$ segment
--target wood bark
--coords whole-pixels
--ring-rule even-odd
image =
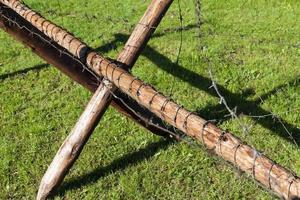
[[[49,25],[49,21],[47,21],[32,11],[20,8],[19,2],[15,3],[13,1],[0,1],[9,6],[34,25],[59,44],[63,46],[79,58],[86,60],[87,64],[95,73],[108,79],[124,92],[133,98],[140,104],[146,107],[162,119],[203,143],[209,149],[213,150],[216,154],[235,165],[240,169],[251,175],[260,183],[273,191],[279,196],[286,199],[295,199],[300,197],[300,180],[288,170],[277,164],[251,147],[241,142],[238,138],[227,132],[225,132],[198,116],[185,109],[168,98],[159,93],[152,87],[133,76],[126,71],[120,68],[114,63],[104,58],[95,52],[88,51],[87,57],[83,56],[84,46],[77,41],[73,43],[72,40],[65,41],[66,35],[60,35],[64,31],[57,27]],[[47,30],[50,26],[52,31]],[[48,24],[45,28],[44,24]]]
[[[47,198],[52,191],[59,186],[70,169],[80,154],[83,148],[111,101],[112,97],[111,93],[118,89],[113,84],[106,80],[100,85],[93,96],[73,129],[60,148],[45,174],[42,179],[39,189],[37,197],[38,200]],[[173,0],[153,0],[142,18],[131,35],[122,51],[119,55],[117,61],[121,63],[128,68],[132,67],[146,44],[159,23]]]
[[[43,199],[47,199],[51,192],[60,185],[64,178],[67,173],[80,154],[80,153],[95,127],[95,124],[91,124],[90,122],[95,122],[99,120],[103,113],[103,109],[108,105],[98,100],[101,99],[108,99],[111,94],[106,92],[107,87],[101,85],[108,81],[103,81],[94,94],[91,99],[85,110],[81,116],[79,120],[69,135],[63,143],[42,179],[37,196],[37,200]]]
[[[25,46],[30,48],[32,52],[36,54],[46,61],[54,66],[75,81],[90,91],[94,93],[98,87],[101,79],[101,76],[96,77],[84,68],[78,60],[63,53],[65,49],[53,42],[51,44],[44,41],[50,41],[51,39],[37,29],[9,8],[0,3],[0,28],[1,28],[16,39],[23,43]],[[162,121],[146,110],[122,92],[116,91],[115,95],[119,98],[113,98],[111,105],[115,107],[119,111],[126,116],[130,118],[153,133],[167,137],[170,133],[164,125]],[[149,118],[152,118],[153,124],[148,124]],[[137,112],[131,112],[134,108]]]

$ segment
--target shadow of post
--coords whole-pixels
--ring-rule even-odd
[[[209,78],[204,77],[196,73],[177,64],[175,64],[169,59],[152,48],[148,46],[143,54],[143,55],[149,59],[149,60],[161,69],[203,91],[214,97],[219,97],[215,90],[211,88],[212,82]],[[247,96],[247,91],[243,94],[236,94],[231,92],[224,87],[218,84],[217,86],[221,93],[226,99],[229,106],[233,108],[237,106],[237,115],[241,114],[250,115],[266,115],[270,114],[270,112],[260,107],[260,99],[256,99],[252,101],[245,99]],[[271,117],[267,118],[252,118],[259,124],[277,134],[286,140],[293,142],[295,141],[299,146],[300,142],[300,130],[295,126],[291,124],[280,118],[278,118],[282,123],[285,127],[280,124],[276,123]],[[203,108],[197,111],[197,113],[203,116],[211,115],[207,112],[212,111],[218,111],[216,115],[212,117],[220,118],[224,117],[229,112],[225,110],[223,105],[218,105],[214,107]],[[271,91],[266,94],[262,95],[263,100],[288,84],[278,86]],[[288,82],[296,84],[294,85],[299,85],[299,77],[298,77]],[[284,129],[289,130],[290,134]],[[223,112],[219,111],[223,110]]]
[[[153,48],[148,45],[142,54],[154,64],[168,73],[188,83],[212,96],[219,98],[215,90],[211,88],[212,82],[209,78],[203,76],[172,62],[169,58],[161,54]],[[249,95],[249,91],[245,91],[241,94],[236,94],[231,92],[221,85],[217,84],[219,90],[226,99],[229,106],[233,108],[237,106],[237,115],[241,114],[250,115],[269,115],[270,112],[260,107],[260,99],[257,99],[250,101],[246,99]],[[300,129],[280,118],[277,119],[283,123],[281,124],[276,122],[271,116],[267,118],[253,118],[257,123],[270,130],[286,140],[300,145]],[[224,116],[228,114],[228,112],[223,105],[210,105],[204,108],[195,111],[200,115],[210,119],[224,119]],[[125,42],[129,36],[121,33],[115,34],[115,39],[107,45],[104,45],[98,49],[105,52],[111,51],[112,49],[106,47],[112,47],[116,48],[116,43]],[[281,85],[273,89],[269,92],[261,96],[261,99],[266,99],[273,94],[287,85],[288,84]],[[288,82],[291,83],[295,83],[296,86],[299,85],[299,77],[298,77]],[[154,36],[159,38],[165,34],[159,33]],[[187,30],[194,27],[192,25],[188,28],[184,28],[183,30]],[[290,134],[285,130],[287,129],[290,133]]]
[[[148,146],[138,151],[126,155],[114,161],[109,165],[105,167],[100,167],[88,173],[64,183],[57,192],[56,195],[63,195],[68,190],[78,188],[95,182],[99,179],[117,171],[123,170],[130,166],[138,163],[151,157],[160,150],[164,150],[174,142],[171,140],[162,140],[158,142],[149,144]],[[147,46],[143,54],[146,57],[153,63],[165,71],[175,76],[214,97],[219,97],[213,89],[209,89],[212,83],[210,79],[200,75],[173,62],[165,56],[161,54],[151,47]],[[246,91],[242,94],[234,94],[222,86],[217,84],[218,87],[223,96],[227,97],[227,103],[232,107],[238,105],[237,114],[266,115],[271,113],[265,110],[259,106],[260,103],[258,99],[251,101],[247,100],[246,98],[251,91]],[[253,118],[258,123],[287,140],[292,141],[290,137],[286,132],[283,127],[274,122],[273,118]],[[223,118],[228,112],[224,109],[223,105],[211,105],[197,111],[201,116],[211,116],[208,118]],[[117,33],[114,40],[97,48],[96,50],[105,53],[117,48],[117,43],[125,43],[129,36],[121,33]],[[286,128],[293,133],[299,134],[300,130],[296,127],[288,123],[282,119],[280,119]],[[288,84],[284,84],[277,87],[260,97],[263,99],[267,99],[270,95],[277,93],[278,89],[282,89]],[[294,139],[299,146],[300,143],[300,135],[293,134]],[[299,77],[289,82],[290,83],[295,83],[295,87],[299,85]],[[154,35],[154,37],[159,37],[164,35],[164,33],[159,33]],[[191,26],[183,29],[184,30],[195,27],[192,24]],[[249,110],[253,111],[250,114]]]
[[[176,141],[174,140],[165,140],[161,139],[160,141],[153,143],[148,144],[146,147],[132,153],[130,153],[122,157],[115,160],[110,164],[104,167],[99,167],[90,172],[79,177],[73,179],[65,183],[63,183],[62,187],[59,188],[56,195],[61,195],[63,196],[66,191],[70,190],[94,183],[95,182],[99,179],[108,175],[125,169],[130,166],[141,162],[150,158],[155,155],[158,151],[166,149],[172,144]]]
[[[128,40],[129,36],[130,35],[120,33],[116,33],[113,40],[94,49],[96,51],[102,53],[106,53],[117,48],[118,47],[118,43],[124,43]],[[176,32],[181,31],[185,31],[197,28],[197,25],[195,24],[189,24],[189,25],[182,27],[178,27],[166,29],[159,32],[155,32],[152,37],[152,38],[156,38],[161,37],[167,34]]]
[[[12,73],[0,75],[0,80],[5,80],[5,79],[19,75],[23,75],[31,71],[39,71],[50,66],[49,64],[40,64],[32,67],[17,71]]]

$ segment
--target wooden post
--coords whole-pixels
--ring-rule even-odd
[[[23,43],[25,46],[30,48],[32,52],[36,54],[46,61],[54,66],[66,75],[90,91],[94,93],[97,89],[99,85],[100,76],[96,77],[88,71],[87,71],[79,60],[64,53],[66,50],[59,45],[58,44],[46,42],[52,40],[29,23],[11,9],[4,6],[0,2],[0,28],[1,28],[16,39]],[[146,110],[126,95],[117,91],[116,94],[119,98],[113,98],[111,105],[115,107],[120,112],[153,133],[167,137],[171,134],[171,133],[160,119]],[[154,123],[148,123],[150,117]],[[137,111],[139,115],[132,111],[133,109]]]
[[[82,115],[69,135],[63,143],[49,167],[42,179],[39,189],[37,197],[38,200],[47,198],[52,191],[59,186],[70,169],[80,154],[83,148],[111,101],[112,97],[111,92],[114,92],[117,88],[113,84],[106,80],[105,79],[98,88],[88,104]],[[123,50],[119,55],[117,61],[128,67],[132,67],[157,26],[171,4],[173,0],[153,0],[142,18],[134,30],[127,42]]]
[[[59,35],[64,31],[57,27],[52,27],[50,33],[48,28],[43,26],[44,19],[29,9],[29,10],[20,9],[18,4],[13,0],[8,2],[0,0],[20,14],[34,25],[50,37],[66,48],[71,52],[75,53],[80,58],[86,60],[88,66],[97,74],[106,78],[116,85],[121,90],[134,99],[140,104],[146,107],[159,117],[165,121],[181,130],[188,135],[203,143],[205,147],[213,151],[218,155],[236,166],[241,170],[252,176],[256,180],[279,196],[285,199],[293,199],[300,198],[300,179],[288,170],[276,163],[248,145],[245,144],[232,134],[224,131],[200,117],[182,107],[160,93],[156,91],[153,87],[143,82],[124,70],[120,68],[114,63],[104,58],[95,52],[90,51],[86,58],[81,53],[83,48],[81,43],[65,40],[66,37]]]

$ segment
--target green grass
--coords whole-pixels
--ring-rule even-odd
[[[165,94],[173,97],[176,101],[207,119],[217,119],[220,127],[227,129],[277,162],[300,174],[300,150],[289,138],[282,125],[271,117],[260,119],[251,118],[242,114],[263,115],[271,111],[280,117],[289,131],[293,132],[295,140],[300,144],[300,89],[299,85],[300,69],[300,5],[297,0],[277,1],[254,0],[250,1],[235,0],[221,1],[203,0],[201,39],[196,38],[196,33],[193,1],[181,1],[184,26],[190,27],[183,31],[182,49],[178,65],[174,64],[180,44],[180,32],[173,29],[180,25],[177,0],[172,6],[147,48],[136,64],[133,74],[152,84]],[[59,199],[260,199],[274,199],[273,195],[261,187],[250,177],[240,173],[231,165],[198,147],[183,143],[174,143],[162,140],[137,125],[117,112],[113,108],[109,108],[75,165],[54,198]],[[35,197],[40,180],[60,145],[79,117],[91,94],[52,67],[43,67],[38,70],[25,70],[46,63],[0,30],[0,181],[0,199],[31,199]],[[145,10],[149,1],[116,0],[112,1],[77,1],[73,0],[55,1],[27,0],[26,3],[49,19],[66,28],[94,48],[99,48],[105,56],[116,58],[132,29]],[[208,73],[208,60],[222,93],[232,108],[236,106],[241,122],[253,127],[247,135],[243,133],[238,121],[225,116],[227,112],[210,86],[211,82]]]

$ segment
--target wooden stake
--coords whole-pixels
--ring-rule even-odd
[[[97,122],[104,112],[103,112],[108,105],[98,100],[101,99],[109,99],[110,93],[107,93],[106,89],[109,89],[106,87],[102,87],[102,84],[107,84],[105,80],[99,87],[93,96],[79,120],[69,135],[63,143],[42,179],[37,196],[38,200],[42,199],[46,199],[53,190],[60,185],[66,175],[71,167],[78,157],[82,150],[84,145],[87,141],[90,136],[96,125],[89,122]]]
[[[84,67],[78,60],[63,53],[65,49],[55,43],[49,43],[45,41],[52,41],[47,36],[29,23],[11,9],[4,6],[0,3],[0,25],[2,29],[31,49],[31,51],[39,56],[46,61],[54,66],[66,75],[93,93],[98,89],[100,77],[96,77],[84,68]],[[113,98],[111,105],[115,107],[120,112],[153,133],[164,136],[168,136],[170,133],[164,125],[162,121],[150,112],[145,111],[145,109],[126,95],[120,92],[116,92],[116,95],[120,98]],[[152,118],[158,126],[148,123],[148,118]],[[134,112],[132,112],[133,108],[140,114],[138,115]],[[164,127],[163,129],[159,127]]]
[[[111,83],[105,80],[98,88],[78,121],[72,131],[63,143],[49,167],[42,179],[39,189],[37,197],[38,200],[47,198],[52,191],[59,186],[70,169],[80,154],[84,146],[101,118],[101,117],[110,103],[112,98],[111,92],[114,92],[117,88]],[[157,26],[173,0],[160,0],[162,1],[153,0],[149,6],[146,12],[134,30],[127,42],[123,50],[118,57],[117,61],[124,64],[130,68],[135,62],[154,31]]]
[[[143,82],[117,66],[117,65],[99,55],[95,52],[91,52],[86,56],[80,57],[83,50],[82,43],[72,43],[72,41],[66,40],[59,33],[64,31],[57,27],[52,27],[51,31],[47,28],[49,25],[44,27],[42,21],[46,20],[31,11],[18,8],[18,2],[14,4],[14,0],[9,2],[1,0],[0,2],[4,2],[8,6],[16,11],[51,38],[68,49],[68,45],[64,44],[69,43],[69,52],[75,52],[80,59],[86,60],[87,64],[95,73],[108,79],[124,92],[136,100],[140,104],[146,107],[162,119],[203,143],[208,149],[213,150],[216,154],[235,165],[240,169],[248,174],[252,175],[254,179],[273,191],[279,196],[286,199],[295,199],[300,197],[300,179],[288,170],[274,162],[251,147],[241,142],[238,138],[227,132],[223,131],[207,121],[185,109],[168,98],[159,93],[151,86]]]

